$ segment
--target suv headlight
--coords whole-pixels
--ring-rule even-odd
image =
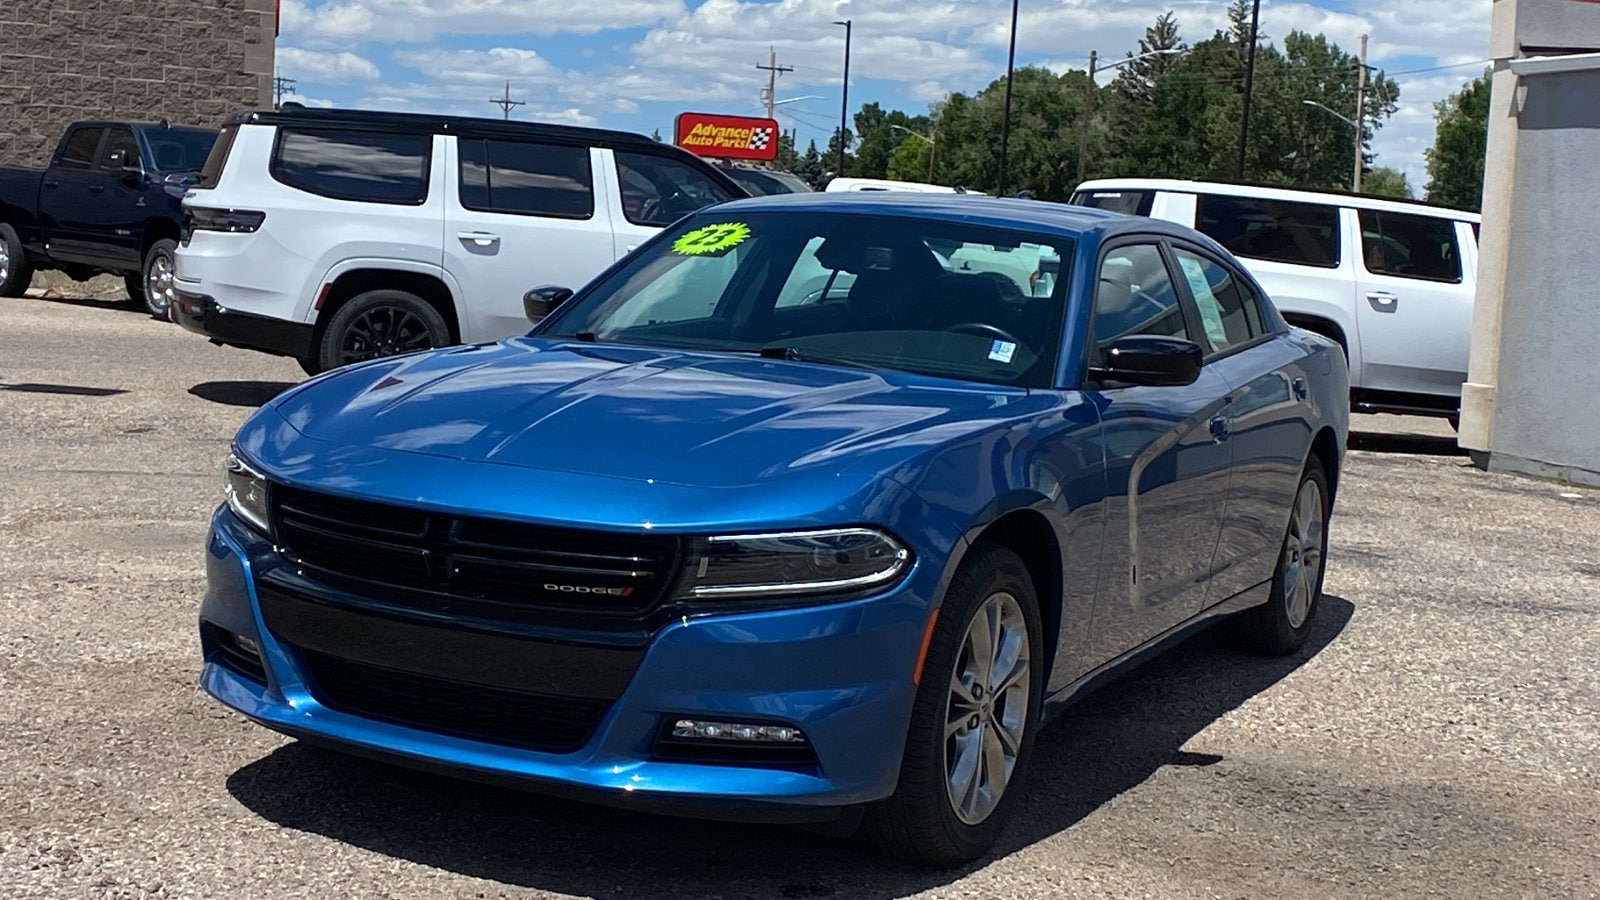
[[[269,505],[269,484],[265,477],[249,465],[236,452],[230,452],[225,462],[224,489],[227,505],[238,517],[263,534],[271,536]]]
[[[690,540],[688,560],[675,595],[681,600],[731,599],[804,596],[835,599],[862,594],[891,584],[911,566],[911,552],[895,538],[874,529],[858,527],[777,533],[718,536]]]

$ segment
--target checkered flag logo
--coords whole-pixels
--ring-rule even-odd
[[[748,145],[748,149],[755,150],[765,150],[768,146],[772,136],[773,128],[753,128]]]

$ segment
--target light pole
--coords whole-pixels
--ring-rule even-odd
[[[1086,179],[1087,139],[1094,108],[1095,86],[1095,77],[1097,70],[1097,51],[1091,51],[1087,72],[1088,78],[1084,108],[1080,128],[1078,158],[1077,182],[1081,183]],[[1115,69],[1133,62],[1153,57],[1178,55],[1186,51],[1176,48],[1166,48],[1128,57],[1104,67],[1106,70]]]
[[[930,147],[929,156],[927,182],[933,183],[934,160],[937,144],[936,139],[901,125],[889,124],[890,130],[899,130],[911,136],[916,137],[928,143]]]
[[[1011,116],[1012,86],[1018,25],[1018,12],[1019,0],[1013,0],[1011,19],[1002,129],[996,196],[1004,196],[1007,171],[1007,159],[1009,128]]]
[[[1307,99],[1302,101],[1304,105],[1315,107],[1337,118],[1352,127],[1355,131],[1356,142],[1355,147],[1356,159],[1352,179],[1352,192],[1359,193],[1361,189],[1362,158],[1364,131],[1363,123],[1358,119],[1352,119],[1317,101]]]
[[[1253,79],[1258,31],[1260,0],[1253,0],[1250,34],[1250,43],[1247,54],[1244,89],[1238,148],[1236,177],[1239,181],[1244,181],[1249,122],[1253,89]]]
[[[852,20],[834,21],[835,25],[843,26],[846,30],[839,137],[840,142],[836,177],[843,177],[845,173],[846,126],[848,113],[848,83],[852,28]]]

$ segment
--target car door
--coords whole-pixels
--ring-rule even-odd
[[[454,142],[455,163],[448,167],[455,175],[456,189],[449,192],[445,216],[444,266],[462,290],[465,315],[462,323],[463,341],[491,340],[525,332],[531,327],[521,302],[527,290],[540,285],[558,285],[577,290],[613,262],[613,237],[603,189],[596,191],[596,175],[605,161],[601,151],[585,145],[498,137],[485,139],[461,137]]]
[[[1183,386],[1092,386],[1091,394],[1102,407],[1108,499],[1102,573],[1092,629],[1096,660],[1109,660],[1192,617],[1202,609],[1229,488],[1231,453],[1226,424],[1229,385],[1208,366],[1194,384]],[[1198,325],[1179,294],[1164,244],[1155,238],[1116,244],[1102,252],[1097,270],[1089,354],[1097,359],[1112,342],[1127,335],[1146,334],[1200,340]]]
[[[1458,397],[1467,371],[1474,292],[1473,275],[1464,262],[1458,222],[1445,217],[1364,209],[1355,212],[1359,227],[1359,244],[1362,248],[1356,309],[1364,360],[1363,387],[1400,393]]]
[[[91,208],[90,186],[95,182],[94,167],[105,130],[101,125],[86,125],[74,128],[66,138],[56,162],[43,174],[39,199],[41,219],[50,256],[59,261],[91,264],[95,261],[87,246],[89,225],[87,217]]]
[[[113,125],[107,129],[86,187],[90,201],[85,211],[85,252],[101,260],[103,265],[132,269],[140,268],[143,225],[147,212],[142,156],[137,139],[131,128]],[[124,169],[121,160],[128,160],[134,168],[130,170]]]
[[[647,152],[613,150],[614,165],[608,168],[606,175],[619,202],[612,207],[616,257],[621,257],[682,216],[711,204],[731,199],[731,195],[704,174],[682,160]]]
[[[1207,368],[1227,381],[1230,397],[1226,410],[1232,472],[1205,605],[1217,603],[1268,580],[1274,567],[1311,437],[1309,418],[1294,413],[1308,397],[1310,374],[1303,369],[1304,351],[1268,326],[1270,321],[1258,289],[1236,264],[1196,244],[1173,242],[1172,251],[1180,273],[1180,288],[1188,295],[1200,315]]]

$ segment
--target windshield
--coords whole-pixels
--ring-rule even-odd
[[[753,195],[767,195],[812,192],[812,188],[802,180],[790,173],[737,168],[729,168],[722,171]]]
[[[177,128],[146,128],[144,134],[157,169],[162,172],[174,173],[199,171],[206,162],[217,136],[217,132]]]
[[[755,353],[1024,387],[1050,386],[1059,349],[1071,240],[970,224],[862,214],[752,212],[697,215],[676,227],[550,317],[537,331],[539,335],[692,350]]]

